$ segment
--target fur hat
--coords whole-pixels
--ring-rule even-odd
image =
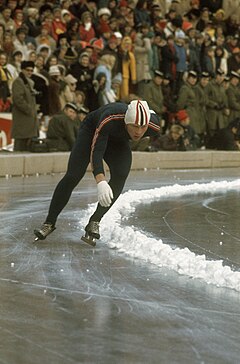
[[[21,64],[21,69],[25,69],[29,67],[31,67],[33,70],[35,66],[34,62],[30,61],[22,61]]]

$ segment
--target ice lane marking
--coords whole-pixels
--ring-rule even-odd
[[[76,361],[57,352],[47,348],[46,345],[43,346],[21,335],[19,335],[12,331],[2,327],[1,325],[0,328],[1,332],[4,332],[18,339],[22,340],[31,344],[32,345],[36,346],[44,351],[49,353],[55,355],[55,356],[65,360],[67,362],[76,363]]]
[[[30,287],[56,291],[69,293],[70,294],[74,294],[85,295],[89,296],[89,292],[87,292],[76,290],[71,290],[63,288],[44,285],[32,283],[9,279],[4,278],[0,278],[0,281],[8,283],[19,284]],[[147,306],[151,307],[156,308],[156,304],[155,302],[146,301],[140,300],[133,298],[127,298],[123,297],[92,293],[91,295],[94,297],[104,298],[126,302],[129,304],[132,303],[142,304],[143,306]],[[217,310],[206,309],[204,308],[191,307],[181,307],[181,311],[202,311],[210,313],[220,314],[220,315],[224,314],[233,316],[240,317],[240,313]],[[179,306],[171,304],[163,304],[158,301],[157,306],[161,306],[167,308],[177,310],[179,311]]]
[[[173,211],[181,210],[183,206],[184,207],[198,204],[202,201],[197,201],[199,202],[194,202],[186,204],[181,204],[181,206],[179,207],[174,208],[168,211],[162,218],[164,222],[169,229],[172,233],[186,241],[193,246],[197,247],[198,248],[204,252],[212,255],[215,257],[222,259],[238,266],[240,266],[240,263],[229,259],[229,258],[221,256],[221,255],[215,253],[209,249],[209,250],[204,248],[198,244],[181,235],[175,231],[173,227],[168,223],[167,218]],[[204,201],[204,200],[205,199],[201,200]],[[212,223],[210,222],[209,222],[210,224]]]
[[[207,209],[212,210],[210,211],[216,212],[220,214],[230,216],[230,214],[223,212],[219,210],[213,208],[209,206],[209,203],[213,202],[216,199],[214,198],[210,198],[205,201],[207,202],[202,205]],[[225,229],[221,228],[208,219],[206,217],[206,221],[210,223],[209,224],[213,225],[215,228],[223,232],[227,235],[231,237],[235,240],[239,242],[240,240],[240,238],[237,237],[226,231]],[[224,196],[221,196],[218,198],[222,198]]]

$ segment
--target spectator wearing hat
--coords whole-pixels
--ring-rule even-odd
[[[208,101],[207,106],[207,129],[208,137],[210,138],[220,129],[226,127],[226,119],[225,117],[228,112],[229,115],[229,111],[225,91],[222,84],[225,76],[224,72],[220,69],[218,69],[215,78],[210,81],[206,89]]]
[[[29,151],[30,149],[31,139],[38,136],[39,128],[37,118],[37,112],[35,96],[34,83],[31,78],[34,68],[34,63],[30,61],[23,61],[21,65],[21,71],[18,77],[14,81],[12,87],[12,100],[13,104],[12,113],[12,124],[11,137],[14,138],[14,151]]]
[[[183,109],[184,110],[179,110],[176,115],[176,124],[181,126],[182,127],[184,132],[182,136],[183,143],[185,151],[190,150],[195,150],[197,149],[201,146],[201,142],[199,137],[194,129],[191,125],[191,121],[189,115],[187,111]]]
[[[230,83],[228,88],[226,92],[227,94],[228,99],[228,103],[230,111],[229,120],[231,121],[235,119],[236,118],[240,118],[240,90],[239,86],[240,82],[240,73],[239,73],[235,71],[231,71],[230,76]]]
[[[65,105],[69,102],[71,103],[75,103],[76,96],[75,95],[77,83],[77,79],[75,78],[70,74],[66,75],[68,76],[63,77],[61,81],[62,85],[61,88],[60,97],[61,109],[64,109]]]
[[[198,101],[196,106],[197,108],[196,117],[197,115],[198,120],[196,124],[198,126],[196,131],[201,141],[201,146],[205,146],[206,144],[207,130],[207,108],[208,100],[207,96],[206,89],[210,80],[210,74],[207,72],[202,72],[199,76],[199,81],[196,85],[195,89],[196,97]]]
[[[93,91],[93,87],[92,83],[93,79],[93,69],[90,68],[90,63],[89,54],[86,52],[82,52],[79,57],[77,61],[70,65],[69,72],[73,77],[77,79],[77,90],[79,90],[83,91],[86,96],[86,101],[87,105],[86,106],[90,108],[91,98],[92,93]]]
[[[78,110],[76,104],[68,102],[65,106],[62,112],[57,114],[53,115],[49,122],[47,133],[47,143],[50,150],[61,151],[71,151],[76,139],[79,126],[79,121],[77,115]]]
[[[81,106],[78,110],[78,116],[80,123],[83,121],[88,114],[89,113],[89,109],[83,106]]]
[[[109,26],[109,20],[111,16],[111,12],[108,7],[103,7],[98,10],[96,22],[95,27],[97,34],[97,36],[101,36],[104,30],[109,29],[107,30],[111,31],[111,29]]]
[[[83,41],[88,42],[92,41],[90,40],[96,37],[95,27],[94,29],[92,15],[89,11],[85,11],[87,12],[82,13],[81,19],[81,23],[79,29],[80,39]]]
[[[61,73],[59,67],[56,65],[52,66],[50,66],[48,73],[50,77],[49,82],[49,116],[52,116],[58,113],[62,110],[60,99],[61,81],[60,83],[61,77]]]
[[[179,96],[177,100],[177,110],[181,110],[185,109],[188,114],[190,119],[191,125],[196,132],[198,133],[199,129],[197,111],[197,106],[198,102],[195,91],[195,87],[197,82],[197,73],[194,71],[190,70],[187,75],[186,81],[184,83],[181,87],[179,92]]]
[[[140,95],[143,98],[147,101],[150,108],[151,109],[161,118],[164,110],[163,105],[163,97],[162,88],[161,86],[163,81],[163,77],[164,77],[163,73],[157,70],[155,70],[154,75],[151,81],[144,86],[143,91]]]
[[[120,97],[121,99],[125,99],[131,92],[134,87],[136,83],[136,60],[134,54],[132,50],[132,41],[130,37],[126,36],[124,37],[123,37],[119,51],[120,62],[121,66],[120,71],[122,74],[122,81],[120,93]]]

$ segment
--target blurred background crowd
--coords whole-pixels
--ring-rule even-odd
[[[0,112],[12,112],[12,135],[15,151],[33,150],[33,139],[37,148],[39,137],[48,141],[46,148],[51,151],[64,150],[71,150],[74,143],[79,125],[89,112],[101,106],[118,101],[128,102],[134,99],[145,99],[153,111],[158,114],[162,128],[159,136],[153,140],[146,137],[138,143],[132,143],[132,150],[156,151],[161,150],[192,150],[209,148],[220,149],[239,150],[240,126],[240,9],[238,0],[152,0],[101,0],[97,1],[77,0],[0,0]]]

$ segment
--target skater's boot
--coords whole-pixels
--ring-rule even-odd
[[[44,223],[41,227],[40,229],[35,229],[34,231],[35,237],[36,235],[35,241],[42,240],[43,240],[52,232],[56,229],[54,225],[50,223]]]
[[[97,245],[95,240],[100,238],[99,229],[99,222],[95,221],[90,221],[85,228],[85,237],[84,235],[81,239],[85,242],[93,246]]]

